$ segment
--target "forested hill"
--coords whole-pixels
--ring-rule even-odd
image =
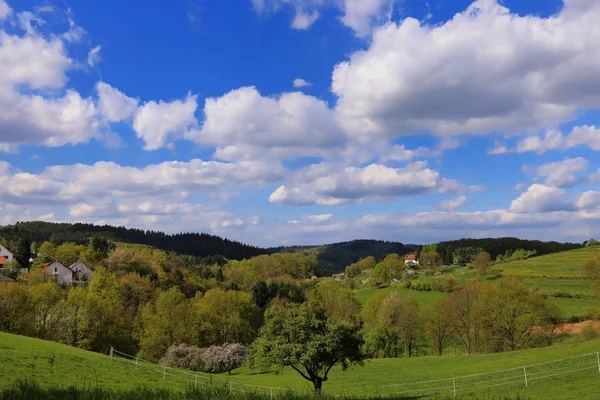
[[[416,250],[420,246],[409,244],[405,244],[398,242],[394,242],[374,240],[355,240],[353,241],[336,243],[320,246],[289,246],[270,248],[267,250],[272,253],[281,252],[300,253],[317,256],[319,267],[323,269],[330,269],[337,272],[343,271],[345,267],[359,260],[368,256],[372,256],[379,260],[389,254],[402,254]]]
[[[69,242],[84,243],[90,236],[101,236],[110,240],[147,245],[169,251],[201,257],[220,255],[230,259],[240,260],[267,253],[266,250],[216,236],[203,233],[182,233],[170,235],[162,232],[150,231],[105,225],[98,225],[78,223],[73,224],[67,223],[54,223],[35,221],[37,222],[20,222],[14,225],[0,226],[0,236],[10,241],[16,241],[22,236],[28,237],[31,242],[41,243],[51,238],[58,243]]]
[[[543,255],[580,248],[584,246],[583,244],[571,243],[562,243],[553,241],[547,242],[536,240],[525,240],[512,237],[503,237],[505,238],[462,239],[437,243],[437,251],[439,252],[443,262],[449,264],[453,262],[453,255],[456,249],[461,248],[478,248],[489,253],[494,260],[499,255],[504,254],[508,251],[519,249],[531,251],[535,250],[538,255]]]

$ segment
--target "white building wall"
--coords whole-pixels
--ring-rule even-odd
[[[12,261],[13,259],[13,254],[9,251],[4,246],[0,245],[0,256],[3,256],[9,260],[7,261]]]
[[[73,272],[69,268],[65,266],[59,262],[55,261],[45,268],[47,268],[52,277],[57,283],[62,284],[71,283],[73,279]]]

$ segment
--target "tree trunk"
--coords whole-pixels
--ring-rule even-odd
[[[316,392],[321,392],[323,379],[320,377],[315,377],[313,380],[314,388]]]

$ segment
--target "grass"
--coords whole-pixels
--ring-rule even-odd
[[[552,298],[551,301],[561,306],[568,315],[579,317],[589,315],[589,310],[598,310],[600,303],[594,296],[590,281],[583,275],[583,265],[588,261],[600,256],[600,247],[578,249],[556,253],[508,263],[494,265],[489,271],[488,276],[517,276],[523,278],[525,283],[529,287],[537,287],[540,293]],[[419,291],[406,289],[402,286],[391,286],[383,289],[371,288],[360,289],[355,292],[357,299],[363,304],[380,291],[394,292],[415,298],[420,305],[426,305],[432,300],[444,296],[444,293]],[[431,283],[435,280],[443,281],[448,276],[453,277],[459,285],[465,285],[477,278],[475,271],[464,268],[457,268],[439,277],[418,277],[413,283]]]
[[[583,265],[590,260],[600,256],[600,246],[596,247],[584,248],[535,257],[525,260],[516,261],[498,265],[497,267],[503,270],[503,273],[509,275],[516,275],[526,277],[584,278],[583,271]]]
[[[0,388],[4,387],[3,392],[10,386],[14,394],[17,382],[24,379],[36,382],[40,388],[53,388],[62,387],[64,391],[73,384],[78,388],[90,388],[121,392],[147,390],[169,390],[177,393],[178,398],[203,398],[199,397],[181,397],[183,392],[193,384],[168,375],[163,381],[162,367],[136,368],[134,362],[109,357],[54,343],[25,337],[0,333]],[[368,361],[363,367],[357,366],[345,371],[334,368],[324,386],[325,392],[332,395],[371,396],[380,395],[383,385],[402,384],[397,390],[416,387],[408,383],[474,374],[550,361],[600,351],[600,340],[586,342],[558,345],[551,347],[496,354],[467,356],[419,357],[408,359],[382,359]],[[468,398],[506,395],[532,399],[569,398],[580,398],[600,392],[600,375],[596,366],[596,357],[594,353],[588,358],[574,360],[589,362],[587,370],[534,381],[526,389],[521,381],[520,369],[515,372],[517,382],[511,385],[481,389],[472,381],[472,388],[461,393]],[[214,379],[233,380],[232,388],[236,390],[243,389],[269,394],[269,389],[256,389],[243,384],[271,386],[295,389],[310,393],[310,385],[291,369],[261,373],[256,373],[244,367],[233,372],[231,377],[226,374],[216,375]],[[565,361],[550,365],[552,370],[561,367],[575,368],[575,364]],[[532,366],[529,370],[532,378],[550,373]],[[506,373],[489,375],[489,379],[505,379]],[[275,390],[275,397],[286,392]],[[168,371],[181,378],[181,374],[174,371]],[[23,398],[18,396],[6,397],[0,399]],[[49,395],[41,398],[64,398]],[[383,388],[385,395],[393,389]],[[164,398],[157,395],[144,398]],[[469,382],[462,380],[458,385]],[[444,395],[450,394],[446,388]]]
[[[424,306],[428,304],[433,300],[445,296],[446,294],[441,292],[427,291],[418,291],[404,288],[403,286],[393,285],[383,288],[368,288],[360,289],[355,292],[355,296],[360,302],[364,304],[371,298],[380,292],[392,293],[397,293],[403,296],[409,296],[414,298],[420,306]]]

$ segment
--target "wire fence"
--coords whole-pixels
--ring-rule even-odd
[[[212,375],[183,371],[183,370],[157,364],[119,351],[111,347],[110,354],[111,359],[120,359],[125,360],[130,363],[136,369],[143,369],[148,370],[162,376],[163,380],[172,379],[177,381],[184,382],[191,387],[192,386],[196,389],[200,387],[214,387],[229,391],[229,393],[239,392],[252,393],[258,393],[266,395],[273,399],[280,396],[281,394],[296,391],[289,388],[257,385],[242,383],[231,380],[216,378]]]
[[[397,396],[410,397],[415,397],[441,395],[453,397],[474,395],[486,389],[504,386],[517,389],[528,388],[538,380],[587,371],[594,371],[600,374],[600,351],[546,362],[468,375],[416,382],[406,382],[381,386],[379,393],[365,393],[360,397],[371,397],[376,394],[385,397]],[[163,381],[169,379],[184,382],[193,387],[198,388],[203,386],[220,388],[227,391],[231,394],[238,392],[263,394],[273,399],[291,392],[307,392],[289,388],[248,384],[220,378],[216,378],[212,375],[186,371],[157,364],[119,351],[111,347],[110,355],[111,359],[123,359],[136,369],[146,369],[162,376]],[[328,394],[341,397],[345,396],[345,391],[339,390],[331,390]]]
[[[597,352],[540,363],[482,373],[417,382],[408,382],[381,386],[381,393],[383,397],[394,395],[419,396],[443,395],[456,397],[458,395],[466,396],[475,394],[483,389],[504,386],[509,386],[517,388],[529,387],[534,382],[538,380],[586,371],[597,371],[600,375],[600,352]]]

